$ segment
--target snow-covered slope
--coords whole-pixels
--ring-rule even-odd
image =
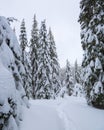
[[[50,100],[34,100],[30,101],[31,105],[30,109],[25,108],[24,113],[24,120],[21,126],[21,130],[43,130],[104,130],[104,110],[94,109],[96,108],[90,107],[88,106],[85,99],[80,97],[81,98],[75,97],[65,97],[64,99]]]

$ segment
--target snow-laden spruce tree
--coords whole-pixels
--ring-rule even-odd
[[[22,62],[22,52],[18,43],[17,39],[6,18],[2,17],[0,17],[0,130],[18,130],[20,122],[22,118],[21,109],[21,105],[23,105],[25,100],[27,100],[25,91],[23,87],[23,82],[22,75],[25,74],[25,70],[23,65]]]
[[[73,95],[76,96],[83,96],[83,89],[81,75],[81,68],[82,67],[78,66],[77,60],[75,61],[74,70],[74,84]]]
[[[66,64],[66,71],[65,75],[66,75],[65,81],[65,85],[63,86],[66,86],[66,91],[69,96],[71,96],[73,94],[74,82],[74,81],[71,68],[69,61],[67,59]]]
[[[19,39],[20,41],[20,45],[22,52],[22,63],[24,66],[25,70],[25,74],[22,75],[23,83],[24,88],[27,96],[29,98],[31,94],[31,79],[30,66],[28,54],[26,51],[26,49],[28,46],[27,33],[26,34],[25,20],[23,19],[21,24],[20,31]]]
[[[38,74],[39,60],[40,57],[39,52],[39,35],[38,24],[36,19],[36,15],[34,15],[32,28],[31,33],[30,48],[30,53],[29,51],[30,54],[31,68],[32,84],[32,89],[33,93],[32,91],[33,98],[34,98],[38,97],[36,96],[36,92],[38,89],[38,82],[37,84],[38,80],[37,77],[38,79]]]
[[[38,66],[37,79],[36,86],[38,86],[35,95],[36,93],[36,98],[44,98],[48,99],[51,98],[52,94],[52,88],[51,75],[52,71],[49,53],[49,45],[47,39],[47,31],[46,27],[45,20],[41,22],[41,26],[39,34],[39,59]]]
[[[24,61],[24,53],[26,50],[27,45],[28,46],[27,33],[26,33],[25,20],[23,19],[21,23],[20,30],[19,41],[20,39],[20,44],[22,51],[22,57],[23,59],[22,60]]]
[[[56,47],[53,34],[52,33],[51,29],[49,29],[49,32],[47,37],[48,41],[49,49],[49,54],[51,66],[50,65],[51,69],[50,67],[51,71],[51,79],[53,94],[54,99],[56,96],[58,96],[58,94],[61,88],[61,83],[59,75],[60,70],[60,66],[58,60],[57,52],[56,51]]]
[[[86,94],[87,99],[88,103],[89,104],[99,108],[103,108],[104,110],[104,1],[102,0],[82,0],[80,3],[81,12],[80,14],[79,21],[81,25],[81,41],[84,52],[84,57],[82,65],[83,66],[84,76],[84,82]]]
[[[77,60],[75,61],[74,70],[74,81],[75,83],[79,83],[80,84],[81,83],[81,79],[80,74],[81,73],[78,65]]]

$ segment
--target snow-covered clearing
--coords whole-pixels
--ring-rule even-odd
[[[31,100],[30,102],[31,106],[30,109],[24,108],[24,119],[21,125],[21,130],[104,130],[104,110],[101,110],[90,107],[86,104],[86,101],[82,98],[71,97],[67,97],[63,99],[51,100]]]

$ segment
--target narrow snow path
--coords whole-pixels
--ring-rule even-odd
[[[64,110],[66,108],[67,108],[68,101],[67,100],[63,100],[58,106],[57,110],[61,119],[63,120],[65,128],[65,130],[77,130],[77,128],[73,120],[69,118],[71,116],[68,116]]]
[[[33,102],[32,100],[32,104],[30,108],[30,109],[25,108],[24,111],[24,119],[21,125],[21,130],[65,130],[63,121],[59,116],[57,110],[53,107],[52,106],[50,107],[47,105],[43,105],[43,102],[41,105],[41,101],[38,105],[37,102],[37,101],[33,103]]]

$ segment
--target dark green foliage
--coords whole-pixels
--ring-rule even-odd
[[[104,109],[104,94],[95,94],[92,101],[92,105],[96,107],[97,108]]]

